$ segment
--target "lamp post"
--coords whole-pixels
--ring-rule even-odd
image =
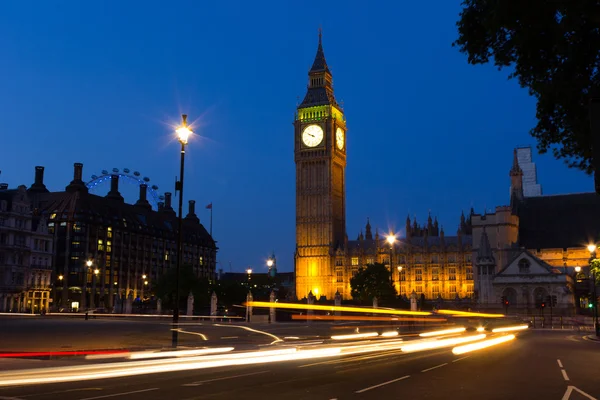
[[[176,131],[178,140],[181,145],[180,162],[180,180],[176,182],[176,192],[179,191],[178,218],[177,256],[176,273],[175,303],[173,313],[172,342],[172,346],[176,348],[178,344],[178,331],[179,309],[180,274],[182,259],[183,246],[182,243],[183,234],[182,230],[183,220],[182,215],[183,199],[184,177],[185,145],[187,145],[189,138],[193,132],[187,124],[187,115],[183,114],[182,117],[182,124]]]
[[[401,273],[403,269],[402,265],[397,267],[398,273],[399,291],[399,295],[402,295],[401,278]]]
[[[386,239],[390,246],[390,274],[390,285],[394,286],[393,285],[393,261],[392,263],[393,255],[393,249],[396,238],[394,234],[390,233],[387,237]]]
[[[590,253],[590,270],[592,289],[593,302],[594,322],[594,327],[596,336],[600,337],[600,324],[598,314],[598,296],[596,290],[596,279],[595,272],[593,268],[593,262],[596,258],[596,250],[597,248],[595,244],[589,244],[587,248]]]

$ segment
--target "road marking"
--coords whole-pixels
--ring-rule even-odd
[[[207,341],[208,340],[206,336],[204,334],[197,332],[186,331],[182,329],[171,329],[172,331],[176,331],[182,333],[194,335],[200,336],[203,340]]]
[[[444,366],[448,365],[448,363],[444,363],[427,369],[425,369],[420,372],[427,372]]]
[[[561,369],[561,372],[565,381],[569,381],[569,378],[565,370],[563,369]]]
[[[453,363],[459,361],[470,357],[471,356],[467,356],[463,357],[456,359],[452,361]]]
[[[0,400],[24,400],[23,398],[11,397],[0,396]]]
[[[563,366],[560,360],[561,359],[557,359],[558,366],[561,368],[563,368]]]
[[[188,384],[184,384],[181,386],[199,386],[205,383],[207,383],[224,380],[236,378],[241,377],[256,375],[266,373],[271,371],[259,371],[261,372],[257,372],[244,374],[237,375],[218,378],[207,380],[195,382]]]
[[[570,396],[573,391],[575,391],[586,397],[591,400],[599,400],[574,386],[568,386],[566,391],[562,398],[562,400],[569,400]]]
[[[236,339],[240,337],[237,336],[224,336],[226,337],[221,337],[221,339]]]
[[[149,388],[151,389],[146,389],[128,392],[120,393],[113,394],[87,398],[79,399],[82,400],[90,400],[106,398],[112,397],[123,396],[133,394],[146,392],[151,391],[157,390],[160,388]]]
[[[410,377],[410,375],[406,375],[406,376],[392,380],[376,385],[359,390],[354,393],[358,393],[357,394],[361,393],[380,387],[396,382],[406,379]]]
[[[254,329],[244,326],[234,325],[230,325],[214,324],[214,326],[225,327],[235,327],[243,329],[252,332],[261,334],[266,335],[275,339],[271,344],[272,344],[283,341],[283,340],[278,337],[277,336],[265,331],[262,331]]]

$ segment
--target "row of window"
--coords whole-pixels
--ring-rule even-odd
[[[420,254],[414,256],[412,261],[416,263],[423,263],[425,258],[431,263],[440,263],[440,259],[443,263],[444,260],[436,255],[432,255],[431,257],[423,258]],[[408,258],[404,255],[398,255],[393,259],[397,263],[406,263]],[[358,266],[360,263],[360,257],[351,257],[351,266]],[[450,255],[446,257],[446,262],[451,263],[457,262],[457,257],[454,255]],[[367,257],[365,264],[374,264],[376,260],[374,257]],[[343,266],[345,260],[342,258],[337,258],[336,261],[336,265]],[[465,262],[470,263],[471,261],[471,254],[466,254],[464,258]],[[383,256],[383,264],[389,264],[389,256]]]

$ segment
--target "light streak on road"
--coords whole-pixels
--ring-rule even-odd
[[[477,330],[477,332],[484,332],[485,330],[485,328],[483,327],[479,327],[475,330]]]
[[[436,349],[440,348],[453,346],[464,343],[476,341],[480,340],[485,339],[486,335],[484,334],[480,334],[478,335],[474,335],[456,338],[452,338],[436,340],[427,340],[410,343],[408,343],[401,347],[403,352],[412,352],[426,350]]]
[[[346,316],[324,315],[301,315],[295,314],[291,316],[292,320],[304,320],[347,321],[400,321],[423,322],[444,322],[448,320],[445,318],[434,318],[428,317],[424,318],[410,317],[387,317],[365,316]]]
[[[288,309],[307,310],[329,311],[332,312],[338,311],[343,312],[353,312],[375,314],[400,315],[414,315],[418,316],[433,315],[429,312],[410,311],[390,309],[370,308],[339,306],[311,305],[307,304],[287,303],[276,303],[255,301],[245,303],[248,307]]]
[[[502,314],[481,313],[473,312],[469,312],[454,310],[437,310],[436,313],[441,314],[447,315],[451,315],[454,317],[473,317],[496,318],[502,318],[506,316]]]
[[[528,329],[530,327],[527,325],[518,325],[516,326],[502,327],[493,329],[492,332],[495,333],[509,332],[513,331],[524,330]]]
[[[495,338],[482,341],[477,343],[473,343],[466,345],[456,347],[452,349],[452,354],[458,355],[486,348],[510,341],[515,339],[515,334],[509,334],[511,335],[502,336]]]
[[[441,330],[426,332],[421,333],[419,336],[424,337],[430,337],[443,335],[461,333],[466,331],[466,327],[456,327],[458,328],[453,328],[449,329]]]
[[[150,360],[134,362],[97,364],[97,365],[26,370],[9,372],[0,374],[0,386],[15,386],[66,382],[134,376],[138,375],[192,370],[230,366],[246,365],[310,359],[339,355],[341,350],[338,346],[320,349],[299,351],[295,348],[291,349],[210,356],[206,356],[161,360]]]
[[[375,332],[371,332],[367,333],[350,334],[346,335],[337,335],[331,336],[331,339],[336,340],[345,340],[358,339],[362,339],[372,337],[377,337],[379,333]]]
[[[245,326],[233,325],[229,324],[225,325],[218,324],[214,324],[213,326],[226,327],[235,327],[246,330],[252,332],[262,334],[270,337],[276,340],[270,343],[273,344],[278,342],[282,342],[283,340],[277,336],[268,332],[255,329]]]
[[[208,354],[223,353],[232,351],[235,349],[232,347],[225,347],[221,348],[210,348],[202,349],[184,350],[172,351],[158,352],[154,351],[154,352],[149,351],[145,352],[135,352],[130,354],[128,358],[133,360],[142,359],[164,358],[173,357],[184,357],[204,355]]]
[[[394,337],[399,335],[398,331],[386,331],[388,332],[384,332],[380,335],[383,337]]]

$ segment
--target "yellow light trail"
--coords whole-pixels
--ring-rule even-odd
[[[454,310],[437,310],[436,313],[441,314],[447,315],[451,315],[455,317],[473,317],[496,318],[502,318],[506,316],[502,314],[481,313],[473,312],[469,312]]]
[[[426,340],[417,342],[409,343],[401,347],[402,352],[411,352],[424,350],[428,350],[452,346],[463,343],[481,340],[486,338],[486,334],[480,334],[478,335],[473,335],[464,337],[456,338],[452,338],[437,340]]]
[[[445,318],[436,318],[424,317],[420,318],[414,317],[389,317],[367,316],[346,316],[324,315],[301,315],[295,314],[290,317],[294,320],[325,320],[348,321],[400,321],[423,322],[444,322],[448,320]]]
[[[508,332],[512,331],[525,330],[529,328],[529,326],[527,325],[516,325],[518,326],[513,326],[497,328],[493,329],[492,332],[495,333]]]
[[[457,327],[459,328],[454,328],[442,330],[426,332],[421,333],[419,336],[424,337],[429,337],[443,335],[458,333],[461,333],[467,330],[466,329],[465,327]]]
[[[346,335],[337,335],[331,336],[331,339],[336,340],[356,339],[360,339],[372,337],[376,337],[378,336],[378,332],[371,332],[369,333],[350,334]]]
[[[307,304],[287,303],[275,303],[258,301],[246,302],[246,306],[254,307],[288,309],[307,310],[330,311],[353,312],[375,314],[400,315],[416,315],[421,316],[433,314],[429,312],[410,311],[389,309],[369,308],[338,306],[311,305]]]
[[[481,342],[468,344],[468,345],[459,346],[452,349],[452,354],[458,355],[486,348],[503,343],[516,339],[514,334],[509,335],[503,336],[496,338],[485,340]]]

